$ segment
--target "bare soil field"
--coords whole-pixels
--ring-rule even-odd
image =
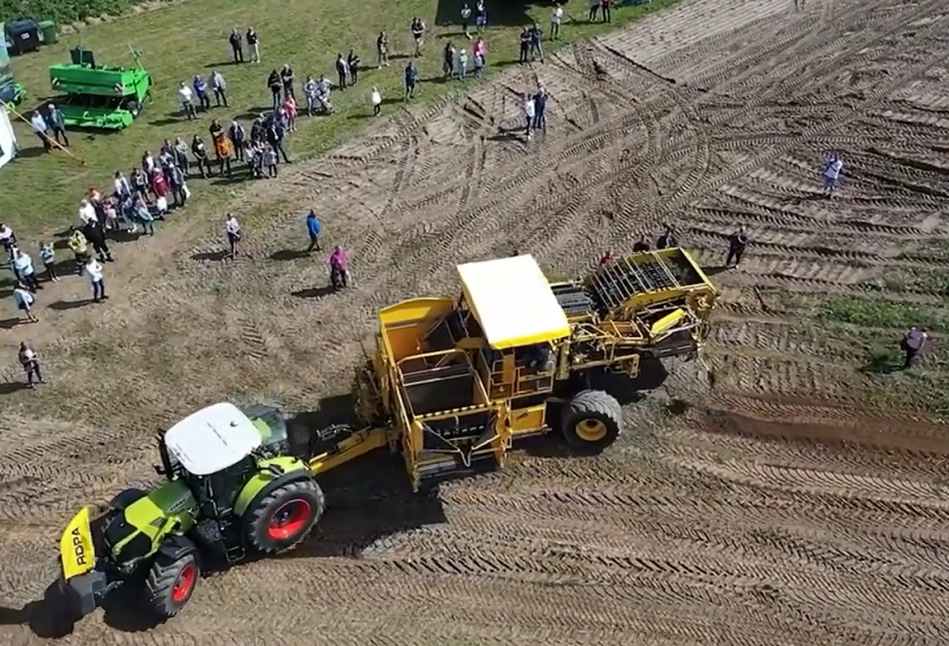
[[[77,508],[152,476],[154,429],[223,396],[276,402],[320,420],[336,415],[379,307],[412,295],[454,293],[456,263],[519,251],[534,253],[554,276],[583,272],[606,248],[627,249],[641,231],[654,238],[668,221],[707,266],[721,265],[725,238],[740,222],[749,227],[752,245],[740,270],[714,274],[724,294],[706,356],[714,378],[694,364],[672,365],[660,386],[627,407],[629,432],[606,454],[593,460],[570,457],[551,441],[521,452],[506,471],[443,486],[437,497],[405,495],[397,470],[353,465],[350,485],[329,492],[331,507],[309,543],[284,558],[252,563],[205,580],[182,616],[153,628],[120,607],[86,618],[66,640],[75,644],[584,644],[798,646],[802,644],[945,645],[949,639],[949,433],[925,414],[911,379],[860,370],[872,337],[896,344],[901,330],[881,325],[824,326],[818,313],[826,299],[865,299],[875,311],[939,312],[946,288],[949,109],[946,100],[949,2],[809,0],[803,9],[770,0],[696,0],[473,90],[469,96],[392,117],[318,163],[291,168],[278,182],[235,191],[234,206],[246,231],[248,259],[220,261],[222,215],[189,216],[154,239],[125,245],[107,277],[112,299],[101,307],[69,307],[84,286],[66,280],[46,290],[40,324],[3,331],[0,382],[16,382],[15,344],[28,337],[45,356],[52,384],[31,392],[4,386],[0,435],[1,643],[32,644],[43,640],[42,590],[54,577],[58,534]],[[323,216],[328,239],[353,249],[355,288],[328,295],[326,263],[297,253],[306,245],[303,215],[310,206]],[[552,92],[548,133],[527,143],[504,131],[520,124],[518,94],[540,81]],[[839,197],[819,200],[820,163],[833,148],[849,163]],[[939,333],[923,369],[943,361]]]

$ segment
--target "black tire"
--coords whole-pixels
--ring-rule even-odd
[[[615,442],[622,429],[622,411],[619,402],[606,392],[598,390],[585,390],[576,394],[566,406],[561,416],[562,432],[567,443],[574,448],[586,452],[600,452]]]
[[[315,480],[307,478],[288,483],[274,490],[265,496],[252,508],[245,512],[244,530],[247,543],[252,549],[264,554],[274,554],[292,549],[307,537],[321,516],[325,507],[325,500],[323,492]]]
[[[147,609],[158,618],[167,619],[175,616],[191,598],[201,576],[200,566],[196,552],[188,552],[174,559],[159,553],[148,573],[144,587],[144,603]]]
[[[137,488],[129,488],[116,495],[109,503],[109,508],[119,511],[122,511],[135,502],[147,496],[146,492]]]

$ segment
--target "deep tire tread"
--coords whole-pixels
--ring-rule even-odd
[[[247,516],[245,528],[245,539],[250,549],[259,553],[271,555],[291,550],[307,538],[319,520],[325,508],[325,497],[318,483],[310,477],[288,483],[276,489],[263,498]],[[313,521],[307,530],[302,532],[289,543],[276,545],[261,538],[265,535],[265,527],[269,524],[270,516],[276,508],[292,497],[306,498],[315,510]]]
[[[623,430],[622,409],[618,401],[612,396],[603,390],[584,390],[577,393],[567,404],[562,415],[562,429],[565,440],[574,448],[582,451],[593,452],[599,452],[613,444]],[[596,442],[591,442],[583,440],[575,433],[574,429],[578,421],[587,418],[595,418],[606,423],[608,430],[607,436]]]
[[[159,555],[150,569],[144,585],[144,598],[146,607],[157,616],[164,619],[174,617],[188,603],[199,583],[201,578],[201,569],[196,553],[191,552],[173,561],[164,556]],[[179,577],[181,570],[191,562],[197,569],[197,577],[188,596],[182,603],[174,603],[171,598],[173,589]]]

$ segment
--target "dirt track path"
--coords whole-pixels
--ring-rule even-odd
[[[908,411],[862,412],[874,386],[851,367],[848,347],[818,336],[761,295],[776,292],[866,294],[866,287],[896,274],[936,270],[943,261],[930,244],[948,238],[941,212],[948,195],[945,100],[947,3],[811,1],[802,12],[772,1],[694,1],[602,40],[578,46],[533,69],[515,71],[462,99],[396,116],[329,157],[237,198],[252,258],[232,264],[206,258],[220,248],[218,218],[176,224],[154,240],[123,248],[108,307],[47,312],[28,332],[46,355],[54,384],[36,392],[4,394],[0,457],[0,525],[6,549],[0,573],[3,606],[14,609],[39,596],[53,575],[57,534],[76,508],[151,475],[153,428],[222,395],[275,400],[294,410],[313,410],[321,398],[341,393],[378,307],[414,294],[453,292],[455,263],[520,250],[536,254],[555,275],[579,272],[604,250],[671,221],[706,263],[719,263],[725,237],[740,220],[751,227],[755,245],[742,271],[724,276],[725,306],[708,352],[717,377],[713,390],[688,366],[676,369],[658,394],[629,409],[632,432],[609,456],[589,462],[552,455],[523,454],[506,472],[445,487],[440,499],[410,499],[385,486],[371,496],[355,495],[327,514],[320,536],[289,558],[252,564],[207,581],[183,617],[148,632],[122,613],[92,617],[79,625],[71,643],[408,644],[944,644],[949,637],[949,491],[942,476],[949,447],[945,432]],[[324,295],[325,266],[294,254],[304,243],[302,212],[312,206],[325,216],[329,237],[353,249],[357,287],[343,296]],[[541,81],[552,94],[549,133],[528,145],[497,133],[519,123],[518,93]],[[850,166],[841,196],[831,203],[814,199],[819,165],[828,149],[842,149]],[[24,622],[39,611],[0,613],[0,641],[25,645],[38,640]],[[937,288],[914,287],[900,297],[924,303],[940,300]],[[0,365],[11,366],[16,328],[4,343]],[[104,393],[96,406],[83,397],[93,383]],[[62,282],[48,301],[81,289]],[[2,382],[20,378],[6,367]]]

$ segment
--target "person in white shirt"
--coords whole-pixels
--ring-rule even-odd
[[[7,253],[9,258],[12,259],[13,251],[17,242],[15,233],[10,227],[5,224],[0,224],[0,244]]]
[[[52,145],[49,133],[49,127],[43,115],[39,110],[35,110],[30,120],[33,130],[43,143],[44,149],[49,153],[52,149]]]
[[[96,259],[90,258],[84,267],[84,272],[89,278],[91,282],[93,290],[93,301],[96,302],[109,298],[105,293],[103,275],[103,267]]]
[[[28,254],[17,249],[14,253],[13,264],[14,272],[18,280],[24,284],[29,289],[34,292],[39,288],[32,259]]]
[[[120,200],[130,198],[132,193],[131,186],[126,177],[120,171],[116,171],[114,177],[114,190],[115,194]]]
[[[232,212],[225,221],[225,231],[229,246],[231,259],[233,259],[238,255],[240,243],[242,237],[240,225]]]
[[[373,115],[377,116],[381,113],[382,98],[380,93],[377,88],[373,86],[371,94],[371,100],[373,108]]]
[[[83,226],[84,226],[97,221],[97,216],[95,208],[89,200],[83,199],[80,203],[80,207],[78,213]]]
[[[558,40],[560,35],[560,30],[563,19],[564,12],[563,7],[558,3],[553,9],[551,21],[551,39]]]
[[[33,389],[35,384],[34,379],[40,384],[46,384],[42,376],[40,363],[38,353],[26,342],[21,342],[19,347],[18,358],[19,362],[26,372],[29,388]]]
[[[32,310],[33,305],[35,302],[35,297],[22,283],[18,283],[13,292],[13,297],[18,309],[24,312],[29,322],[37,322],[38,320]]]
[[[823,172],[823,194],[831,198],[838,185],[840,176],[844,163],[837,153],[832,153],[829,158]]]
[[[183,110],[189,121],[197,118],[196,111],[193,101],[193,93],[190,87],[184,82],[180,82],[178,90],[179,99]]]
[[[528,94],[524,95],[523,111],[524,117],[526,121],[525,134],[528,141],[530,140],[535,113],[535,105],[533,97]]]

